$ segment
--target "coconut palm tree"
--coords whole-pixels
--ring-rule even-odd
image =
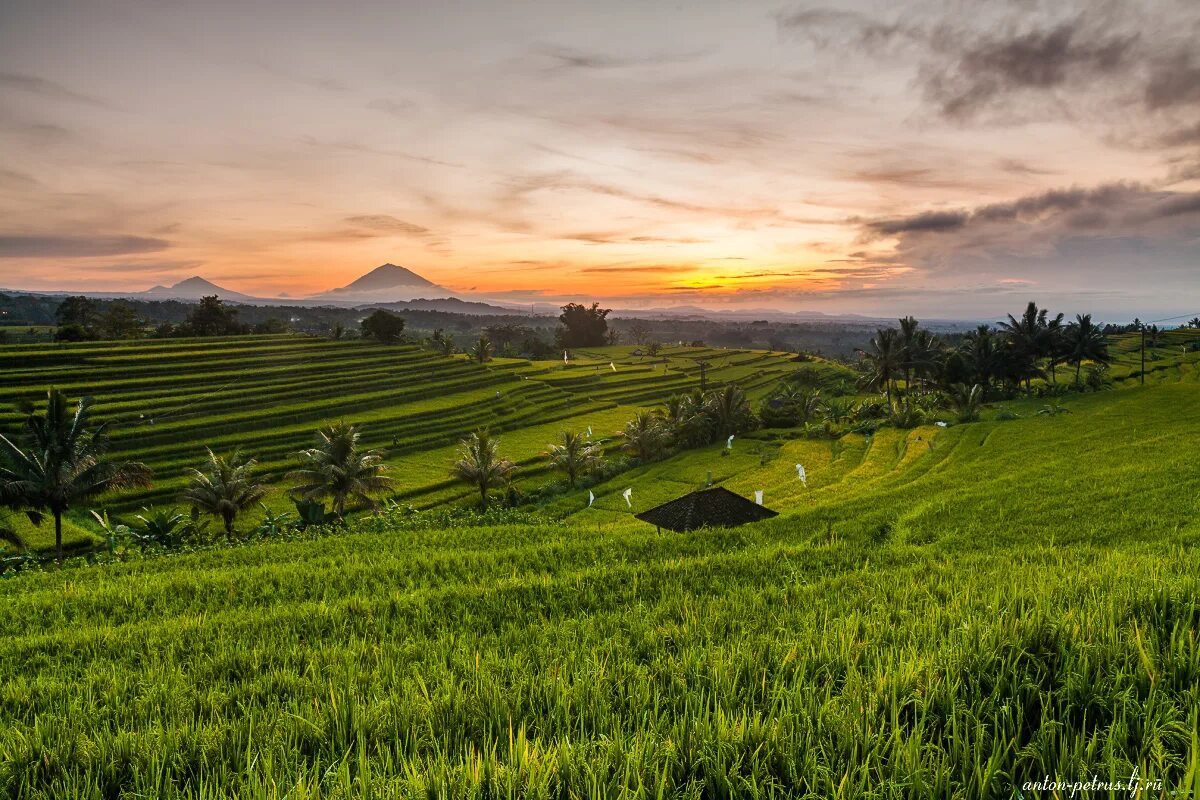
[[[595,469],[600,463],[599,451],[596,445],[577,432],[562,431],[559,444],[549,444],[546,454],[552,464],[566,474],[571,487],[575,486],[578,477]]]
[[[963,384],[953,384],[947,393],[951,407],[956,411],[959,422],[970,422],[978,419],[983,397],[983,389],[978,383],[970,386]]]
[[[877,329],[877,334],[871,341],[869,350],[859,351],[866,360],[869,368],[865,381],[865,387],[873,391],[884,391],[890,407],[892,401],[894,384],[903,372],[903,358],[901,341],[895,329]]]
[[[635,454],[638,459],[643,462],[648,462],[652,460],[661,452],[666,439],[666,432],[660,418],[655,414],[648,412],[640,412],[626,424],[621,434],[624,440],[622,448]]]
[[[1009,345],[1011,375],[1019,382],[1024,379],[1028,395],[1032,395],[1031,379],[1042,374],[1037,365],[1038,360],[1048,355],[1047,351],[1048,335],[1047,309],[1038,309],[1035,302],[1030,301],[1019,321],[1010,314],[1007,321],[998,323],[1005,335]]]
[[[990,327],[980,324],[976,330],[967,334],[964,340],[963,349],[964,360],[970,372],[982,387],[985,395],[991,388],[993,379],[999,377],[1003,367],[1003,356],[998,338]]]
[[[485,428],[473,433],[461,442],[458,460],[451,466],[451,475],[475,486],[479,489],[482,509],[486,510],[488,506],[488,490],[495,488],[500,488],[508,484],[517,467],[514,462],[500,457],[498,451],[499,440],[493,438]]]
[[[31,520],[37,521],[43,513],[51,514],[55,523],[56,556],[59,563],[63,561],[62,516],[78,502],[121,488],[149,485],[151,472],[145,465],[135,462],[113,462],[105,458],[109,443],[105,423],[90,428],[92,400],[86,397],[79,400],[74,412],[69,411],[67,397],[55,388],[47,392],[47,405],[45,414],[37,414],[27,405],[24,429],[15,441],[0,434],[0,496],[6,506],[24,509]]]
[[[359,445],[360,431],[356,426],[344,423],[337,423],[321,429],[316,433],[316,447],[301,451],[298,455],[305,465],[287,474],[289,479],[301,482],[289,492],[295,499],[315,501],[330,497],[334,514],[339,521],[343,520],[347,501],[355,499],[373,509],[377,504],[372,495],[386,491],[392,487],[394,481],[383,474],[389,468],[376,450],[363,450]]]
[[[1075,383],[1079,384],[1081,365],[1085,360],[1108,365],[1112,361],[1108,348],[1107,341],[1100,328],[1093,323],[1090,314],[1076,316],[1076,320],[1068,325],[1064,333],[1066,343],[1067,363],[1075,365]]]
[[[207,449],[208,459],[204,469],[191,469],[191,481],[180,498],[192,506],[194,513],[203,513],[221,517],[227,537],[234,535],[234,522],[239,514],[257,504],[266,495],[266,488],[252,475],[257,463],[254,458],[242,458],[238,450],[227,458],[216,455],[211,449]]]
[[[903,373],[905,385],[905,397],[909,395],[912,385],[912,376],[922,362],[921,346],[917,339],[920,331],[918,320],[910,316],[898,320],[899,324],[899,365]]]
[[[1056,383],[1056,367],[1064,362],[1068,354],[1065,335],[1064,314],[1060,313],[1053,318],[1048,320],[1043,336],[1042,351],[1043,355],[1048,361],[1051,382]]]
[[[471,357],[478,361],[478,363],[482,364],[490,360],[494,353],[494,347],[490,339],[486,335],[480,337],[472,348],[470,352]]]
[[[743,389],[735,384],[729,384],[709,394],[704,405],[705,413],[712,419],[718,439],[752,428],[755,422],[752,409]]]

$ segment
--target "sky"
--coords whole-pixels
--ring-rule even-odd
[[[1200,313],[1200,3],[1190,0],[1039,2],[1032,0],[788,3],[633,0],[410,2],[6,0],[0,6],[0,286],[40,290],[139,290],[197,275],[247,294],[305,296],[341,286],[385,261],[405,266],[461,296],[515,302],[591,300],[633,309],[687,305],[962,319],[1016,312],[1028,301],[1115,320]]]

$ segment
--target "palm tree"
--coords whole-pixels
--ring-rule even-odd
[[[204,469],[193,469],[189,485],[180,498],[191,505],[195,513],[204,513],[221,517],[227,536],[234,535],[234,523],[238,515],[258,503],[266,495],[266,488],[254,478],[253,471],[258,462],[252,458],[242,458],[238,450],[227,458],[215,455],[211,449],[207,449],[208,459]]]
[[[1200,317],[1194,317],[1187,322],[1187,327],[1191,328],[1200,329]]]
[[[494,352],[494,348],[490,339],[486,336],[481,336],[472,348],[469,354],[481,364],[490,360]]]
[[[738,433],[751,427],[754,421],[753,412],[742,387],[735,384],[730,384],[713,392],[707,397],[704,408],[713,421],[719,439],[729,435]]]
[[[661,452],[666,436],[661,419],[655,414],[648,412],[639,412],[634,418],[627,423],[621,435],[625,439],[622,448],[635,454],[640,461],[645,462],[651,461]]]
[[[486,510],[488,506],[488,493],[490,489],[506,486],[517,468],[516,464],[509,460],[500,457],[498,453],[498,440],[491,437],[485,428],[473,433],[466,439],[461,442],[459,458],[451,467],[451,475],[476,486],[480,490],[481,508]]]
[[[913,374],[923,362],[923,356],[921,342],[919,342],[919,321],[910,316],[898,320],[899,324],[899,365],[903,373],[905,385],[905,397],[907,398],[911,391]]]
[[[9,507],[23,508],[32,521],[37,521],[42,513],[48,513],[54,517],[57,562],[63,561],[62,517],[75,503],[121,488],[149,485],[151,472],[145,465],[135,462],[113,462],[105,458],[109,442],[106,434],[107,422],[90,429],[92,400],[86,397],[79,400],[74,413],[69,412],[67,397],[56,389],[49,389],[45,414],[37,415],[29,406],[22,434],[14,441],[0,434],[0,496]]]
[[[554,466],[566,473],[570,486],[574,488],[578,476],[594,470],[600,463],[598,448],[578,432],[562,431],[560,443],[548,445],[547,456]]]
[[[343,520],[347,500],[355,499],[372,508],[377,504],[371,495],[391,489],[393,481],[382,473],[389,469],[377,451],[360,449],[360,432],[356,426],[344,423],[337,423],[321,429],[316,433],[316,447],[304,450],[298,454],[305,466],[289,473],[287,478],[301,482],[289,492],[296,499],[315,501],[331,497],[333,511],[339,521]]]
[[[1040,374],[1037,364],[1038,359],[1046,355],[1047,331],[1046,309],[1038,309],[1035,302],[1030,301],[1020,320],[1008,314],[1008,321],[999,323],[1000,328],[1004,331],[1010,347],[1012,374],[1019,382],[1024,379],[1028,395],[1032,395],[1031,380]]]
[[[902,373],[903,365],[902,347],[896,329],[877,329],[877,334],[870,342],[870,351],[860,351],[870,367],[865,382],[866,388],[875,391],[884,390],[890,407],[893,394],[893,386]]]
[[[978,419],[983,397],[983,389],[978,383],[968,386],[964,384],[955,384],[950,387],[948,394],[951,407],[957,412],[959,422],[970,422]]]
[[[990,389],[993,379],[999,376],[1003,366],[1003,356],[998,344],[998,338],[990,327],[980,324],[976,330],[966,335],[963,346],[963,356],[970,372],[983,389],[985,396]]]
[[[1076,320],[1068,325],[1064,334],[1066,343],[1067,363],[1075,365],[1075,384],[1080,382],[1080,371],[1083,361],[1088,360],[1103,364],[1107,364],[1111,362],[1107,341],[1102,332],[1092,321],[1090,314],[1076,316]]]
[[[664,445],[668,440],[681,446],[696,446],[711,441],[712,433],[712,421],[705,411],[705,395],[700,390],[696,389],[680,395],[674,395],[669,399],[664,408],[657,412],[663,427],[662,437]]]
[[[1056,367],[1064,362],[1067,356],[1067,349],[1065,335],[1064,314],[1060,313],[1054,318],[1049,320],[1043,334],[1042,354],[1048,359],[1049,364],[1051,381],[1056,384]]]

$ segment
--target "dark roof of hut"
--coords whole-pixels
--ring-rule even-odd
[[[723,487],[716,487],[693,492],[638,514],[636,518],[662,528],[677,531],[690,531],[704,526],[715,527],[732,527],[777,516],[777,512],[766,508]]]

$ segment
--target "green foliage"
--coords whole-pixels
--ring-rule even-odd
[[[548,445],[546,455],[552,465],[566,474],[569,485],[575,487],[578,478],[596,470],[601,464],[600,449],[596,444],[588,440],[581,433],[570,431],[562,431],[559,443]]]
[[[472,347],[470,353],[471,358],[480,364],[486,363],[492,359],[494,352],[494,347],[491,340],[486,336],[481,336]]]
[[[366,338],[370,338],[385,344],[394,344],[402,341],[405,327],[405,319],[399,315],[383,309],[377,309],[361,321],[362,335]]]
[[[669,441],[670,433],[660,416],[651,412],[640,412],[626,424],[621,433],[623,449],[632,454],[641,462],[649,462],[662,456]]]
[[[198,305],[188,313],[184,327],[189,335],[201,337],[224,336],[232,335],[242,332],[242,327],[237,320],[237,309],[227,306],[217,295],[202,297]]]
[[[132,486],[144,486],[150,483],[150,471],[141,463],[111,461],[106,456],[109,446],[106,423],[93,426],[91,398],[81,398],[72,414],[65,394],[53,388],[47,392],[46,412],[39,415],[29,406],[21,432],[14,440],[0,434],[0,503],[11,508],[22,508],[34,522],[43,512],[54,518],[56,555],[60,564],[64,555],[62,531],[62,516],[75,505],[110,491]]]
[[[516,464],[499,455],[499,441],[485,429],[480,429],[461,442],[457,461],[452,464],[450,475],[477,488],[480,494],[480,508],[487,510],[489,503],[489,490],[507,487],[517,469]]]
[[[279,519],[252,544],[204,543],[183,554],[123,553],[68,560],[62,572],[4,562],[0,598],[14,612],[0,617],[4,725],[0,727],[0,794],[11,797],[505,797],[1006,797],[1040,776],[1143,776],[1185,796],[1199,788],[1196,729],[1200,714],[1200,583],[1195,574],[1197,475],[1193,434],[1200,422],[1195,371],[1179,370],[1180,380],[1129,390],[1071,396],[1072,414],[1055,419],[895,430],[811,442],[778,432],[749,432],[746,447],[693,449],[593,485],[595,508],[576,489],[548,508],[433,509],[387,504],[382,513],[297,533]],[[781,517],[744,528],[661,535],[631,519],[619,492],[632,484],[639,509],[701,484],[706,474],[745,496],[760,487]],[[808,487],[797,482],[795,462],[808,467]],[[916,392],[907,403],[918,412],[928,398]]]
[[[289,473],[288,477],[300,484],[289,490],[294,498],[305,500],[331,499],[334,515],[339,521],[344,518],[347,502],[356,501],[369,508],[374,508],[377,504],[373,496],[391,489],[395,481],[383,474],[389,469],[379,451],[364,449],[360,446],[360,432],[356,426],[344,423],[338,423],[319,429],[316,435],[316,446],[302,451],[298,454],[303,466]]]
[[[976,421],[979,419],[983,396],[983,388],[978,384],[968,386],[963,384],[952,385],[947,393],[950,407],[956,412],[958,421],[964,423]]]
[[[325,509],[324,503],[314,500],[297,499],[293,498],[297,519],[295,523],[296,527],[300,529],[323,526],[329,524],[331,520]]]
[[[241,456],[240,451],[234,451],[229,457],[219,456],[207,449],[208,460],[202,469],[192,469],[192,477],[181,499],[191,505],[194,514],[206,514],[221,518],[227,538],[235,534],[234,524],[240,514],[259,503],[266,494],[266,489],[253,474],[257,463],[253,458]]]
[[[608,330],[607,317],[611,310],[600,308],[599,303],[593,303],[590,307],[576,303],[570,303],[562,307],[562,312],[559,317],[560,326],[556,334],[558,346],[562,348],[591,347],[601,346],[609,343],[607,337]]]

